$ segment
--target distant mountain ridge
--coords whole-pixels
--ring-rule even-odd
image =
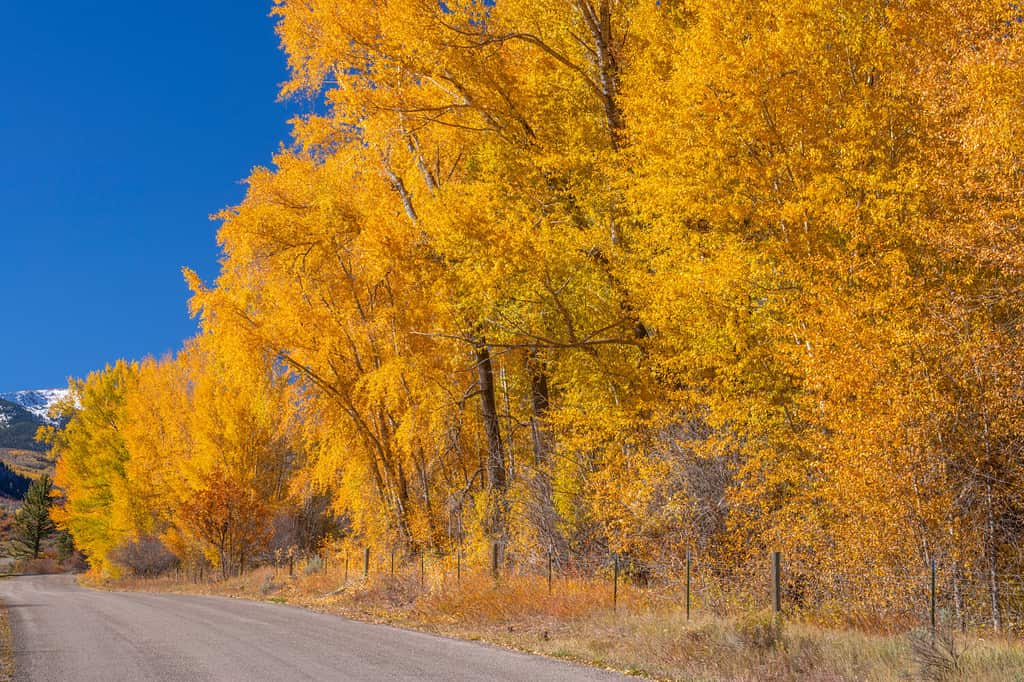
[[[4,399],[0,399],[0,448],[9,448],[25,450],[41,451],[46,450],[45,446],[35,441],[35,434],[40,426],[49,423],[23,407]]]
[[[67,389],[39,389],[0,393],[0,449],[13,449],[40,452],[46,452],[46,446],[35,441],[35,435],[40,426],[56,424],[56,420],[50,419],[49,412],[51,405],[67,396]]]
[[[34,390],[26,390],[4,393],[0,393],[0,400],[20,407],[45,423],[56,423],[49,417],[49,411],[51,406],[68,395],[68,389],[36,389]]]
[[[0,498],[21,499],[32,478],[42,473],[53,473],[53,463],[46,445],[36,441],[35,436],[40,426],[57,424],[49,415],[49,409],[53,403],[66,397],[69,392],[65,389],[43,389],[0,393]]]

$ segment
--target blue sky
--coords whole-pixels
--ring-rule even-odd
[[[0,43],[0,63],[6,66],[0,110],[0,293],[0,391],[64,385],[68,375],[80,376],[120,357],[135,359],[176,349],[197,328],[186,312],[187,292],[179,270],[187,264],[208,281],[217,275],[216,225],[208,215],[243,198],[242,181],[254,165],[266,164],[288,132],[287,120],[297,108],[276,102],[277,88],[287,75],[269,14],[270,3],[208,0],[189,4],[109,0],[101,4],[56,0],[45,3],[19,2],[5,5],[5,37]]]

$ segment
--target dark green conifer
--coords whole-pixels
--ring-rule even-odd
[[[56,530],[55,526],[50,516],[50,509],[53,503],[51,496],[52,481],[48,475],[43,474],[30,485],[20,508],[16,513],[12,539],[10,545],[10,553],[14,556],[25,558],[38,558],[42,547],[42,542]]]

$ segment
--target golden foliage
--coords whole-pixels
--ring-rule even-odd
[[[235,491],[254,530],[289,496],[328,490],[352,537],[442,551],[498,541],[512,558],[601,549],[651,564],[698,547],[722,566],[743,567],[770,548],[783,549],[809,585],[844,562],[871,573],[948,564],[955,583],[1020,573],[1024,504],[1019,445],[1024,403],[1020,380],[1024,270],[1019,237],[1023,22],[1014,5],[956,0],[816,0],[796,2],[568,0],[478,2],[279,0],[273,10],[292,74],[281,94],[316,99],[318,112],[295,119],[292,143],[250,176],[245,201],[221,214],[222,272],[212,287],[186,272],[205,331],[178,358],[115,368],[78,386],[81,408],[57,441],[68,502],[62,519],[96,563],[126,533],[163,533],[170,545],[212,551],[209,515],[236,508],[219,496]],[[94,461],[77,439],[101,439]],[[991,618],[999,626],[1001,597],[994,593]]]

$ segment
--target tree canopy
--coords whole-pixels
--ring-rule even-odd
[[[641,562],[699,547],[725,567],[742,568],[771,548],[786,549],[814,592],[842,560],[884,571],[941,560],[954,567],[955,580],[991,579],[1022,568],[1021,357],[1024,268],[1020,238],[1024,24],[1015,4],[958,0],[666,1],[278,0],[273,11],[291,72],[281,95],[314,99],[316,112],[299,117],[271,167],[253,170],[243,202],[220,213],[221,274],[208,285],[186,270],[204,332],[176,357],[115,366],[73,385],[80,407],[55,442],[67,504],[57,516],[96,567],[106,568],[111,548],[141,533],[157,533],[182,558],[198,553],[223,566],[268,546],[273,514],[325,490],[354,537],[445,551],[499,541],[515,556],[602,546]],[[1006,597],[993,593],[990,613],[997,626]]]

